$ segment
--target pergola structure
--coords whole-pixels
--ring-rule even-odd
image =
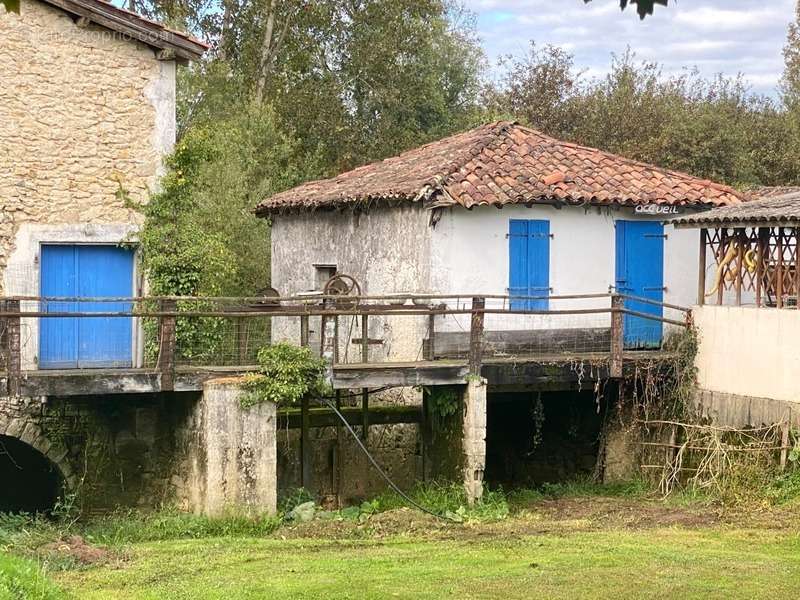
[[[775,197],[764,197],[737,205],[713,209],[707,212],[683,216],[669,221],[677,228],[697,228],[701,229],[699,260],[698,304],[713,303],[720,305],[753,305],[758,307],[797,308],[800,289],[800,270],[798,266],[798,236],[800,232],[800,189]],[[710,281],[706,275],[708,264],[715,264],[714,274]]]

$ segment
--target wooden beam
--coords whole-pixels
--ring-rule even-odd
[[[435,315],[432,314],[428,316],[428,334],[426,342],[427,342],[424,346],[424,354],[426,360],[434,360],[436,357],[435,330]]]
[[[705,301],[706,276],[707,244],[707,230],[703,227],[700,231],[700,243],[699,260],[697,304],[702,307]]]
[[[310,317],[307,315],[301,315],[300,318],[300,345],[303,347],[309,347],[309,337],[310,333],[309,320]]]
[[[609,327],[590,328],[552,329],[484,331],[483,338],[484,347],[492,350],[485,350],[483,357],[484,362],[494,354],[505,356],[512,355],[553,354],[574,352],[577,348],[603,350],[607,350],[611,342],[611,333]],[[462,331],[444,332],[436,333],[436,341],[432,357],[425,360],[444,358],[453,359],[469,357],[470,333]]]
[[[176,316],[163,316],[159,318],[159,349],[157,361],[157,369],[160,374],[160,389],[164,391],[169,391],[174,390],[176,342]],[[160,300],[160,307],[163,312],[176,312],[178,303],[174,300]]]
[[[389,386],[408,387],[432,385],[454,385],[463,384],[468,373],[468,367],[464,362],[454,363],[439,361],[435,362],[384,363],[336,365],[333,370],[333,385],[335,389],[373,388]]]
[[[368,388],[362,388],[361,396],[362,412],[362,427],[361,436],[365,444],[368,439],[369,423],[369,392]],[[366,365],[369,361],[369,354],[368,315],[364,314],[361,319],[361,361]]]
[[[311,487],[311,447],[309,434],[311,426],[309,400],[308,398],[303,398],[301,402],[301,410],[298,424],[301,430],[300,449],[301,488],[302,487],[309,491]]]
[[[43,0],[48,4],[56,7],[70,14],[89,19],[98,25],[111,30],[155,48],[170,48],[175,52],[176,56],[186,60],[194,60],[200,57],[207,49],[204,45],[173,32],[156,23],[151,23],[135,14],[124,11],[109,3],[87,2],[80,0]]]
[[[624,298],[616,293],[611,300],[612,311],[611,318],[611,335],[610,358],[610,376],[613,378],[621,378],[623,374],[624,331],[624,314],[622,310],[624,307]]]
[[[421,423],[423,418],[421,406],[380,406],[370,408],[370,421],[372,425],[403,424]],[[329,408],[311,408],[308,413],[307,422],[308,429],[334,427],[337,423],[341,424],[341,420]],[[278,430],[285,429],[301,429],[303,417],[302,410],[294,409],[278,410]],[[357,407],[344,407],[340,410],[349,424],[354,427],[358,426],[361,421],[361,409]],[[309,477],[303,487],[311,484]],[[302,473],[307,471],[301,466]]]
[[[480,376],[483,350],[484,318],[485,298],[481,297],[474,297],[472,300],[472,309],[470,333],[470,344],[468,360],[469,372],[469,376]]]

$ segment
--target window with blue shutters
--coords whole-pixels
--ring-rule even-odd
[[[550,283],[549,274],[550,252],[550,228],[548,220],[519,220],[511,219],[509,223],[509,294],[511,298],[511,308],[518,310],[547,310],[549,306]],[[533,296],[537,299],[523,298],[525,296]]]

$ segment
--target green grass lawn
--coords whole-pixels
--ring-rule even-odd
[[[618,598],[622,597],[699,598],[775,598],[796,596],[800,591],[800,533],[777,530],[702,528],[694,530],[674,527],[639,530],[621,529],[514,535],[513,527],[484,532],[480,525],[452,535],[455,539],[428,540],[418,534],[391,536],[379,539],[289,539],[234,537],[137,543],[127,548],[127,556],[116,564],[54,574],[55,581],[77,598],[119,599],[358,598],[535,598]]]
[[[35,561],[0,552],[0,600],[61,600],[65,595],[50,581],[46,578],[39,564]]]
[[[0,577],[0,599],[176,599],[321,598],[639,598],[788,598],[800,596],[800,504],[797,500],[729,507],[693,497],[660,500],[638,487],[570,486],[538,492],[488,493],[479,507],[465,511],[459,507],[459,490],[435,487],[418,490],[418,501],[439,511],[455,510],[463,522],[454,523],[401,507],[396,498],[387,497],[339,512],[323,512],[307,523],[283,522],[275,517],[253,520],[235,516],[210,519],[172,511],[153,513],[124,512],[92,521],[68,524],[0,515]]]

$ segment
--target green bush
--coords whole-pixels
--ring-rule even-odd
[[[326,394],[325,380],[326,364],[322,359],[313,355],[310,348],[295,346],[283,341],[261,349],[258,353],[259,373],[246,376],[244,385],[246,392],[240,400],[242,406],[246,407],[269,401],[284,405],[296,404],[304,397],[311,394]]]

